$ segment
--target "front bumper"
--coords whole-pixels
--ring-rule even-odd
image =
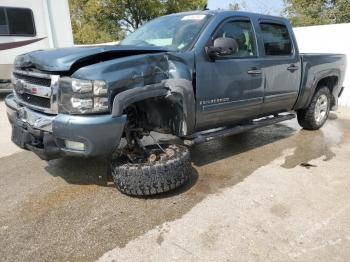
[[[6,97],[5,102],[7,109],[7,114],[12,127],[12,141],[22,148],[32,151],[45,160],[55,159],[64,156],[72,156],[89,157],[110,155],[118,145],[122,136],[127,119],[125,115],[118,117],[112,117],[112,115],[74,116],[65,114],[49,115],[35,111],[22,106],[16,102],[13,93]],[[66,148],[65,143],[66,140],[83,143],[85,147],[84,151],[73,150]]]

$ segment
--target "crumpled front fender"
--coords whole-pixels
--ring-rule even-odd
[[[114,117],[119,117],[123,114],[125,109],[129,106],[135,103],[146,100],[151,98],[162,97],[171,99],[171,98],[176,96],[180,96],[181,105],[180,105],[183,111],[186,130],[183,130],[183,136],[193,132],[195,127],[195,101],[192,83],[191,81],[184,79],[167,79],[169,80],[164,80],[160,83],[155,84],[133,89],[127,90],[116,95],[113,102],[112,115]]]

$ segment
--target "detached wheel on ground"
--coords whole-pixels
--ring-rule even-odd
[[[298,122],[304,129],[309,130],[317,130],[321,128],[325,123],[328,118],[330,110],[331,98],[331,94],[329,88],[325,87],[321,87],[316,93],[313,98],[308,108],[307,109],[299,110],[297,113]]]
[[[128,195],[135,196],[146,196],[155,195],[173,190],[181,186],[187,182],[192,171],[190,155],[188,148],[180,145],[161,145],[161,148],[157,145],[145,146],[147,153],[148,151],[147,158],[138,158],[131,152],[124,153],[117,158],[113,160],[111,166],[114,182],[118,190]]]

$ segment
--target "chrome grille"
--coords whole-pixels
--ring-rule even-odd
[[[57,93],[59,77],[58,75],[52,75],[28,71],[15,70],[12,75],[12,83],[14,87],[14,92],[19,103],[32,109],[35,110],[50,114],[57,114]]]
[[[14,72],[13,74],[15,78],[23,80],[30,84],[43,86],[50,87],[51,85],[51,79],[35,77],[36,76],[25,75]]]

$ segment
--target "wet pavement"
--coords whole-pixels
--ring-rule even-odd
[[[193,170],[190,183],[176,191],[165,195],[145,199],[128,197],[118,192],[108,177],[108,164],[102,159],[62,159],[46,162],[41,160],[32,153],[14,148],[9,141],[9,127],[6,121],[3,100],[0,99],[0,131],[2,135],[0,142],[0,261],[92,261],[100,258],[107,261],[120,259],[133,261],[180,260],[192,261],[222,258],[230,261],[280,261],[309,261],[315,258],[298,246],[300,235],[315,227],[310,233],[309,240],[322,230],[323,223],[330,225],[328,237],[335,237],[329,240],[326,233],[311,243],[309,249],[321,254],[325,250],[325,254],[314,261],[324,260],[328,257],[338,261],[350,261],[350,228],[346,221],[350,221],[349,203],[350,197],[350,174],[348,164],[350,157],[350,109],[342,109],[330,119],[322,130],[314,132],[302,131],[295,120],[191,147]],[[338,224],[329,223],[329,217],[335,214]],[[285,232],[285,237],[274,237]],[[312,243],[317,244],[318,249],[313,249]]]

